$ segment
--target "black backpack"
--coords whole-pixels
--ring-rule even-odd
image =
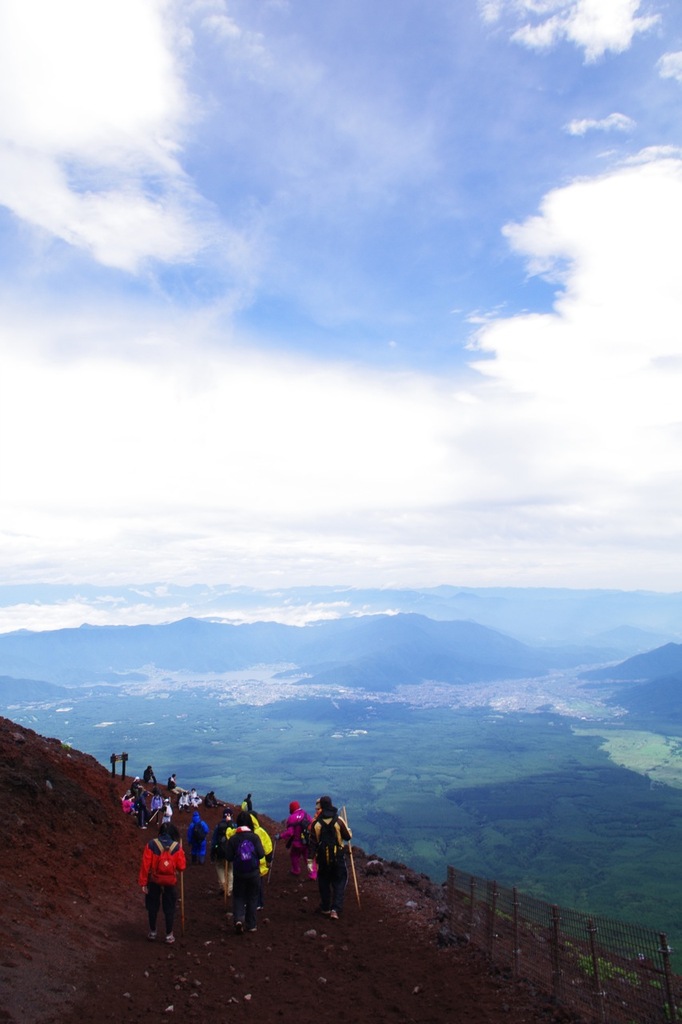
[[[231,822],[223,821],[219,825],[212,847],[213,854],[220,860],[226,860],[225,851],[228,839],[227,838],[227,830],[232,827]]]
[[[318,866],[327,867],[333,865],[339,860],[343,853],[343,846],[339,844],[339,838],[336,827],[338,817],[335,815],[330,821],[320,820],[320,830],[317,842],[317,851],[316,858]]]
[[[233,864],[234,872],[238,875],[243,875],[252,874],[259,870],[260,861],[253,840],[253,836],[246,835],[239,843],[234,859]]]
[[[208,833],[208,829],[203,821],[199,821],[194,824],[192,831],[191,846],[194,847],[200,847],[204,841]]]

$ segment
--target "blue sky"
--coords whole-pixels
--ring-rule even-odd
[[[682,319],[682,8],[666,0],[490,0],[468,2],[227,0],[5,0],[0,13],[0,561],[4,582],[209,582],[267,586],[330,583],[367,586],[490,585],[681,589]]]

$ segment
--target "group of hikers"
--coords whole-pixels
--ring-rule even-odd
[[[178,786],[175,773],[169,776],[166,788],[168,796],[162,797],[152,766],[148,765],[144,772],[142,780],[136,776],[121,800],[123,811],[134,819],[140,828],[145,829],[158,818],[163,825],[171,822],[174,810],[171,797],[177,797],[175,807],[179,812],[196,810],[203,802],[206,807],[224,806],[215,796],[213,790],[202,798],[195,788],[187,790]],[[153,786],[150,791],[147,786]]]
[[[238,934],[257,931],[257,912],[264,907],[265,888],[274,857],[275,843],[284,839],[290,856],[290,875],[301,876],[305,868],[308,877],[317,881],[320,900],[319,913],[332,920],[338,920],[343,908],[348,878],[346,855],[353,834],[327,794],[316,800],[315,812],[312,817],[295,800],[291,802],[283,830],[272,837],[261,825],[253,809],[251,794],[247,794],[238,810],[216,800],[213,792],[203,798],[205,806],[224,806],[222,817],[209,836],[210,829],[197,808],[203,799],[198,796],[186,834],[191,864],[204,864],[207,852],[215,868],[221,891],[226,899],[231,895],[234,932]],[[144,785],[153,785],[151,812],[144,821],[139,827],[146,828],[156,814],[161,813],[158,836],[145,844],[137,880],[144,894],[149,926],[148,939],[154,941],[157,937],[157,918],[161,909],[165,925],[165,942],[175,942],[173,928],[178,897],[177,884],[188,865],[179,830],[172,822],[171,793],[188,794],[177,786],[175,774],[169,777],[168,796],[157,795],[162,803],[155,809],[153,802],[159,790],[149,765],[138,789],[144,791]],[[136,779],[124,799],[138,800],[135,788]],[[216,802],[209,805],[209,796]]]

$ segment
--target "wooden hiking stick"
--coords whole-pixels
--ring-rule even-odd
[[[361,902],[354,861],[351,840],[348,840],[348,846],[351,866],[358,907],[361,908]],[[347,825],[346,809],[344,805],[343,810],[343,817]]]
[[[272,853],[272,857],[269,866],[267,881],[267,885],[269,886],[271,876],[274,863],[276,847],[277,847],[277,840],[273,841]]]
[[[184,938],[185,924],[185,909],[184,886],[184,871],[180,872],[181,914],[181,934]],[[180,840],[180,846],[182,850],[182,840]]]

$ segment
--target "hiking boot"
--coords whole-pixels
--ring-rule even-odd
[[[244,925],[242,921],[239,920],[235,922],[235,932],[238,934],[242,934],[244,929]]]
[[[252,933],[257,931],[257,927],[253,927],[248,929],[247,928],[247,932]]]
[[[334,920],[338,920],[339,919],[339,915],[337,911],[332,909],[329,913],[329,917]]]
[[[157,935],[156,931],[150,931],[147,937],[149,941],[155,941],[157,937]]]
[[[332,912],[329,910],[327,910],[320,908],[320,912],[323,916],[330,917]]]
[[[173,934],[174,933],[168,933],[170,934],[166,935],[165,942],[169,944],[171,944],[175,942],[175,938]]]

